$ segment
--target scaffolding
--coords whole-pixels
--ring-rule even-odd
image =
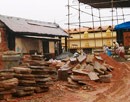
[[[126,7],[128,6],[127,1],[128,1],[129,4],[130,1],[128,0],[113,0],[108,1],[108,0],[102,2],[98,2],[102,0],[100,0],[96,2],[92,2],[89,0],[90,1],[84,0],[68,0],[68,6],[67,4],[68,10],[68,24],[67,22],[68,28],[68,34],[69,32],[71,27],[75,27],[77,28],[78,26],[79,31],[80,51],[81,49],[81,32],[80,34],[81,27],[88,27],[89,24],[89,28],[91,23],[93,30],[94,30],[95,26],[97,27],[96,23],[99,23],[97,24],[101,27],[104,25],[101,23],[105,22],[109,22],[110,23],[111,21],[111,24],[108,24],[113,28],[114,26],[115,25],[120,23],[125,22],[125,17],[130,16],[130,14],[128,14],[124,13],[124,8],[120,6],[125,2]],[[77,20],[78,21],[73,21],[72,16],[71,10],[79,11],[78,12],[76,16],[73,17],[78,17]],[[102,10],[106,10],[107,12],[107,10],[111,12],[111,14],[106,16],[107,15],[103,15],[103,17],[101,13]],[[88,16],[89,16],[89,20],[85,21],[83,21],[81,16],[84,14]],[[95,48],[96,46],[96,41],[95,34],[94,35],[95,43]],[[98,11],[98,15],[97,13],[93,13],[95,12],[94,10]],[[101,35],[103,38],[102,33],[102,28],[101,31]],[[113,29],[110,30],[112,30],[112,37],[113,35]],[[103,39],[102,41],[102,47],[103,45]],[[69,41],[68,43],[68,44],[70,48]],[[106,4],[106,8],[104,7]],[[91,15],[91,19],[90,21],[90,17]],[[94,31],[92,32],[96,33]],[[96,17],[96,21],[95,19]],[[70,20],[72,19],[72,21]],[[120,3],[122,4],[119,4]],[[83,6],[85,7],[82,7]]]

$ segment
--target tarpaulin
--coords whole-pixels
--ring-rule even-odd
[[[117,30],[125,30],[130,29],[130,21],[126,22],[116,25],[114,29]]]

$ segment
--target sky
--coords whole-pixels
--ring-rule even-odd
[[[30,19],[43,21],[50,22],[55,22],[59,24],[61,24],[62,27],[64,23],[67,18],[67,9],[66,4],[67,6],[67,0],[0,0],[0,15],[14,16],[17,17],[25,18]]]
[[[49,22],[54,22],[58,24],[64,29],[65,29],[69,26],[67,25],[68,21],[68,10],[67,8],[68,0],[0,0],[0,15],[2,15],[18,17],[29,19],[42,21]],[[77,10],[70,8],[70,23],[77,22],[79,22],[79,13]],[[81,22],[92,21],[92,16],[90,16],[82,12],[80,18]],[[106,10],[106,9],[101,11],[102,14],[100,15],[106,16],[110,16],[111,14],[111,9]],[[98,22],[94,23],[82,23],[81,26],[98,26],[101,24]],[[90,7],[85,5],[81,4],[81,10],[82,10],[86,11],[90,13],[91,11]],[[77,3],[78,5],[77,0],[70,0],[70,5],[75,5],[72,7],[78,8]],[[111,23],[112,22],[103,21],[102,24],[103,25],[107,24],[110,25]],[[123,16],[119,16],[121,17],[117,19],[121,19],[118,23],[122,23],[123,21]],[[94,9],[94,15],[99,15],[99,11],[98,13],[97,10]],[[124,10],[125,13],[128,14],[130,9],[126,9],[128,10]],[[130,20],[130,16],[126,16],[126,19],[127,21]],[[122,10],[118,10],[120,15],[122,15]],[[104,20],[113,19],[109,17],[106,18],[102,20]],[[70,25],[73,27],[77,27],[78,23],[75,24],[77,25]],[[99,21],[99,19],[95,18],[93,19]],[[117,22],[117,21],[113,23],[116,24]],[[116,19],[118,18],[114,18]]]

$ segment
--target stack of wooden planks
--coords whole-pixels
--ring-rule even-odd
[[[0,98],[1,100],[9,98],[13,97],[12,96],[12,94],[16,92],[16,87],[18,84],[18,79],[16,78],[14,78],[14,71],[11,69],[2,69],[4,70],[0,70]]]
[[[18,77],[19,82],[17,88],[16,89],[16,93],[14,95],[19,97],[28,95],[32,95],[34,93],[35,87],[33,86],[37,83],[36,82],[34,77],[35,76],[30,73],[32,72],[30,68],[25,68],[27,67],[23,68],[25,67],[12,67],[13,70],[14,68],[15,75],[14,75],[17,79]]]
[[[49,84],[48,83],[53,81],[54,78],[53,75],[55,76],[56,75],[56,71],[52,68],[45,66],[30,66],[31,71],[32,69],[32,74],[34,75],[36,84],[35,85],[36,89],[35,90],[36,93],[45,92],[49,90]]]

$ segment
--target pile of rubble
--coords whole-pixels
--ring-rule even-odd
[[[88,83],[88,81],[92,81],[104,83],[109,83],[111,82],[112,74],[111,72],[113,71],[114,67],[106,63],[100,56],[101,55],[80,55],[76,56],[73,56],[69,58],[65,59],[62,59],[61,62],[59,61],[56,62],[54,59],[54,62],[52,61],[51,60],[50,67],[52,63],[53,67],[57,67],[58,65],[58,71],[57,69],[58,75],[58,80],[68,81],[68,82],[67,86],[73,88],[80,88],[78,87],[83,86],[84,89],[90,87]],[[62,63],[61,66],[59,66],[60,64],[58,63]]]
[[[64,86],[66,86],[69,88],[74,88],[78,89],[80,88],[88,90],[94,90],[94,87],[89,84],[88,82],[94,81],[95,82],[102,82],[109,83],[111,82],[113,67],[105,62],[100,55],[77,55],[76,53],[76,56],[68,56],[65,58],[59,60],[53,59],[48,60],[50,61],[46,61],[44,60],[42,55],[34,55],[30,57],[28,56],[23,60],[21,65],[17,67],[13,67],[9,69],[6,71],[8,69],[1,70],[0,73],[0,83],[2,83],[0,86],[0,94],[2,98],[0,99],[6,99],[3,97],[7,94],[8,95],[10,94],[19,97],[28,95],[32,95],[35,93],[45,92],[49,90],[49,86],[55,83],[53,82],[58,80],[62,81],[66,81],[68,83]]]

